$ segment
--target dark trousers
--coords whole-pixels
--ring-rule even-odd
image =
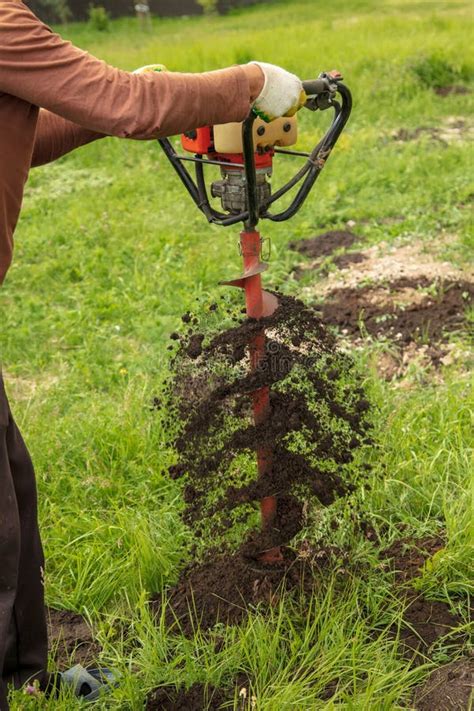
[[[17,688],[27,681],[37,679],[43,684],[46,678],[47,650],[47,636],[44,603],[43,574],[44,560],[37,519],[37,500],[35,476],[31,460],[23,440],[11,414],[0,372],[0,674],[0,711],[8,711],[7,685],[12,684]]]

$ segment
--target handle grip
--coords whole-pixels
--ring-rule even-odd
[[[328,91],[328,85],[325,79],[321,78],[313,80],[307,80],[302,82],[304,91],[308,96],[312,96]]]

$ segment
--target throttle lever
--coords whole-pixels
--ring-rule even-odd
[[[303,88],[305,92],[309,97],[308,101],[305,103],[305,107],[312,111],[329,109],[333,104],[333,100],[338,89],[338,84],[343,78],[340,72],[336,70],[321,73],[316,80],[303,81]]]

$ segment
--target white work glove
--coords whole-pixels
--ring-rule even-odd
[[[295,75],[275,65],[262,62],[250,62],[258,65],[264,73],[265,80],[264,87],[252,106],[254,113],[267,122],[283,116],[292,116],[306,103],[307,99],[301,80]]]

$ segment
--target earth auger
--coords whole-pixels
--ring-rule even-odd
[[[258,320],[272,315],[278,309],[278,297],[262,289],[262,274],[268,267],[262,256],[263,240],[257,228],[260,218],[280,223],[293,217],[304,203],[326,163],[350,115],[352,104],[351,93],[343,83],[341,74],[336,70],[319,74],[318,79],[302,82],[308,98],[305,107],[313,112],[332,109],[334,113],[332,123],[324,136],[310,153],[288,149],[297,142],[297,117],[281,118],[267,124],[252,113],[244,122],[204,127],[188,132],[181,137],[182,148],[191,155],[179,155],[168,139],[160,139],[159,143],[197,207],[203,212],[208,222],[226,227],[242,222],[244,226],[240,234],[240,250],[243,260],[243,274],[222,284],[241,288],[245,291],[246,311],[248,318]],[[293,156],[305,159],[304,164],[287,183],[272,194],[271,179],[274,159],[279,156]],[[269,386],[264,386],[251,393],[255,426],[262,425],[271,415]],[[248,344],[251,370],[256,371],[265,355],[265,333],[263,327]],[[263,530],[272,527],[277,511],[277,496],[266,496],[260,503]],[[257,450],[258,477],[272,477],[272,450],[263,446]],[[220,198],[222,211],[216,210],[211,204],[205,178],[205,166],[219,166],[222,179],[211,183],[210,191],[212,198]],[[283,559],[280,546],[261,552],[259,559],[264,564],[278,563]],[[279,213],[270,211],[278,201],[292,189],[297,189],[291,203]],[[186,162],[193,163],[195,170],[194,179],[185,166]]]

